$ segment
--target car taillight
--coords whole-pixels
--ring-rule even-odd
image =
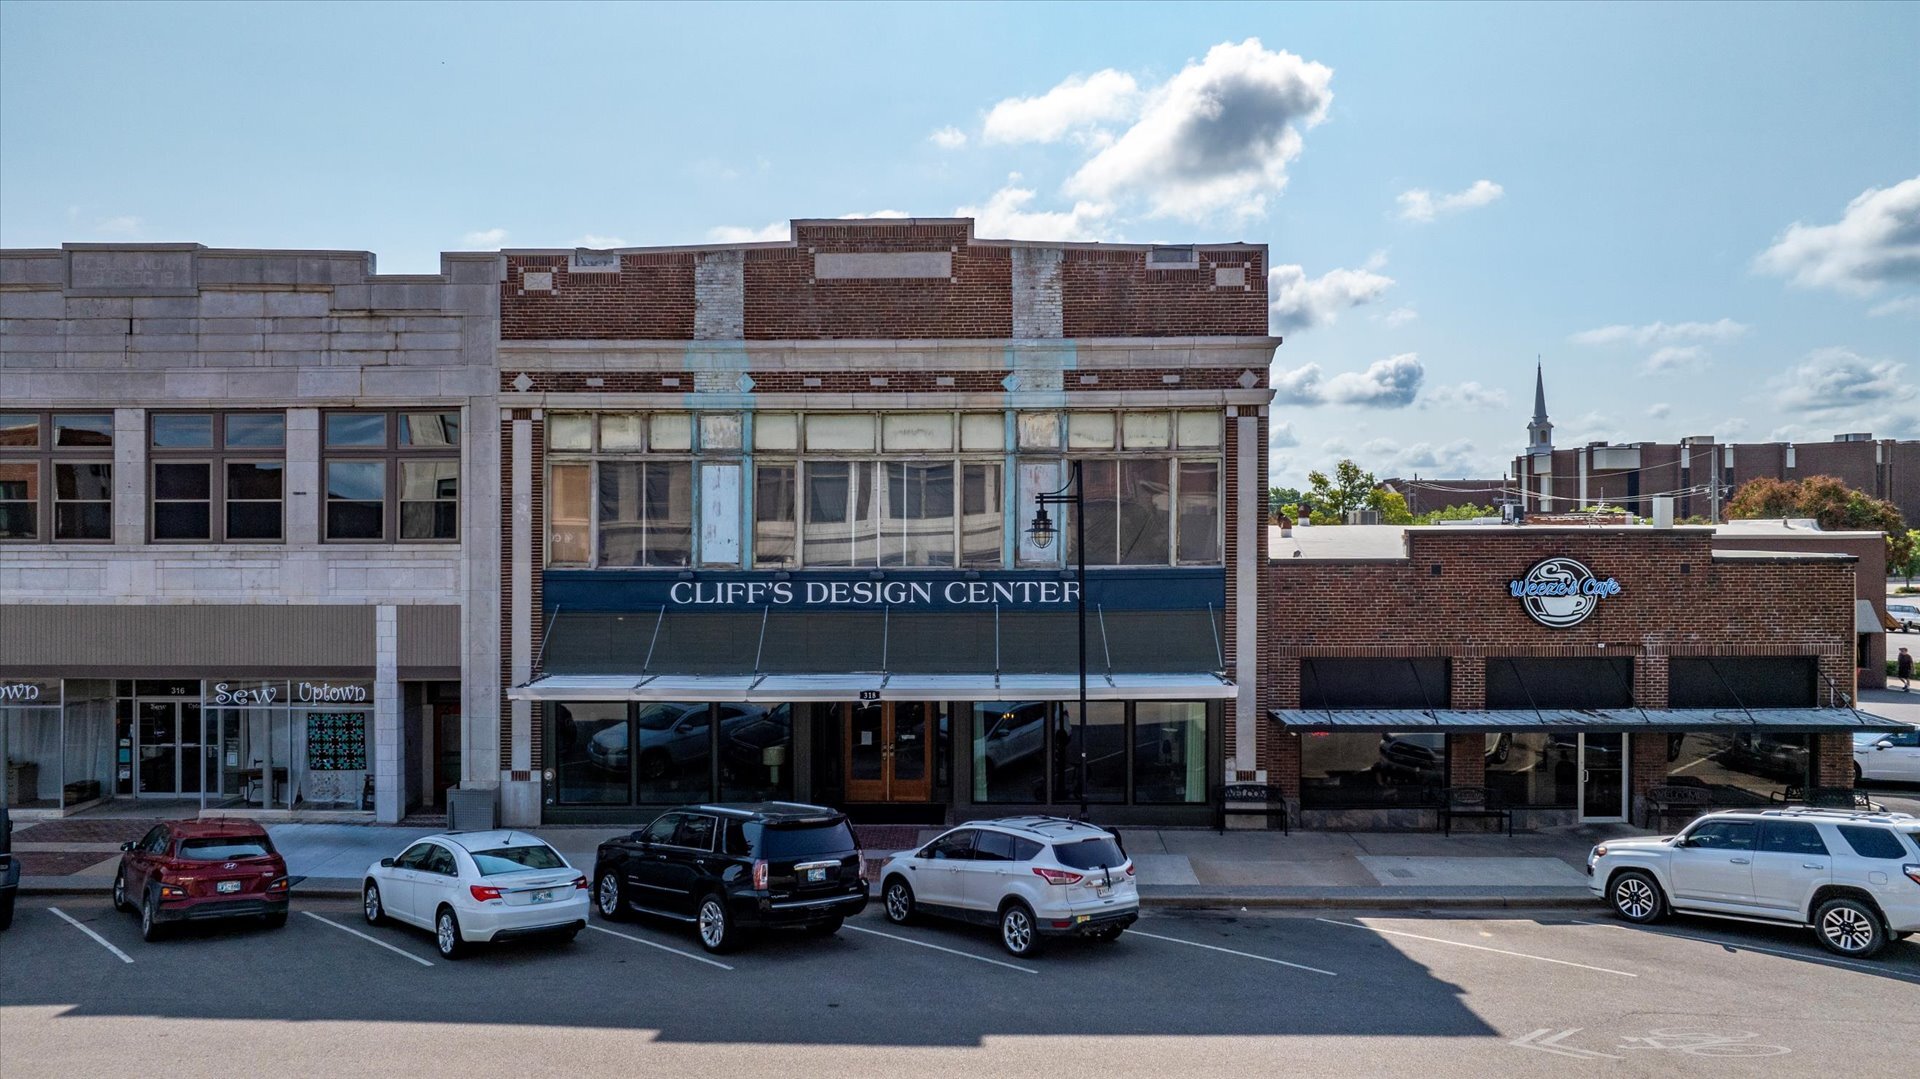
[[[502,893],[500,888],[475,885],[470,887],[470,892],[475,901],[484,902],[501,898]]]
[[[1125,872],[1128,877],[1132,877],[1135,875],[1136,869],[1135,865],[1129,861],[1125,867]]]
[[[162,883],[159,887],[159,896],[162,900],[186,898],[188,893],[185,888],[177,885]]]
[[[1917,884],[1920,884],[1920,865],[1903,865],[1902,869],[1906,876]]]
[[[266,890],[270,892],[287,890],[290,886],[289,878],[285,876],[280,876],[271,881],[267,886]]]
[[[579,876],[574,879],[573,886],[576,890],[586,890],[589,886],[586,876]]]
[[[766,890],[768,886],[769,870],[767,861],[757,860],[752,865],[752,887],[756,890]]]
[[[1042,867],[1033,867],[1033,872],[1044,879],[1051,885],[1062,886],[1070,885],[1080,882],[1083,878],[1081,874]]]

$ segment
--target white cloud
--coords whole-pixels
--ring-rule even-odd
[[[470,248],[481,249],[501,248],[508,236],[507,229],[495,227],[481,230],[469,231],[462,236],[463,244]]]
[[[1103,202],[1129,197],[1145,199],[1149,214],[1198,222],[1224,212],[1243,219],[1263,215],[1267,194],[1280,192],[1287,183],[1286,167],[1302,150],[1301,130],[1322,122],[1331,101],[1331,68],[1284,51],[1268,51],[1256,37],[1237,44],[1220,43],[1149,94],[1136,122],[1086,163],[1067,181],[1067,192]]]
[[[133,215],[119,215],[102,219],[96,222],[94,228],[95,232],[104,236],[119,238],[135,238],[141,233],[144,223],[140,217]]]
[[[1843,347],[1827,347],[1810,352],[1801,363],[1769,381],[1780,405],[1791,410],[1799,410],[1829,418],[1844,414],[1856,415],[1916,399],[1920,391],[1902,375],[1906,365],[1894,361],[1869,359]]]
[[[1424,370],[1415,353],[1404,353],[1371,363],[1364,372],[1343,372],[1326,381],[1325,396],[1329,403],[1381,408],[1404,408],[1415,400],[1424,377]]]
[[[1423,188],[1409,189],[1397,197],[1401,219],[1425,223],[1433,221],[1439,216],[1485,206],[1503,197],[1504,189],[1501,184],[1482,178],[1459,192],[1438,194]]]
[[[1870,317],[1883,317],[1895,315],[1913,315],[1920,316],[1920,294],[1895,298],[1877,305],[1867,311]]]
[[[1920,175],[1884,189],[1868,189],[1849,203],[1837,224],[1812,227],[1795,221],[1772,245],[1755,259],[1755,267],[1763,272],[1789,277],[1798,286],[1832,289],[1862,295],[1875,292],[1888,283],[1920,281]]]
[[[1724,441],[1730,441],[1745,435],[1751,425],[1746,419],[1738,417],[1730,417],[1721,421],[1713,427],[1716,437]]]
[[[1421,398],[1421,407],[1438,408],[1458,411],[1499,409],[1508,406],[1508,397],[1503,389],[1486,387],[1476,381],[1467,381],[1455,385],[1434,387]]]
[[[838,215],[838,219],[846,220],[865,219],[905,219],[913,216],[907,211],[888,209],[874,211],[844,214]]]
[[[1617,324],[1579,332],[1569,336],[1572,343],[1593,346],[1620,343],[1629,343],[1639,347],[1690,341],[1728,341],[1744,335],[1750,327],[1725,317],[1713,322],[1690,321],[1670,324],[1660,321],[1640,326]]]
[[[1355,462],[1381,478],[1423,476],[1430,479],[1500,475],[1503,469],[1486,461],[1471,440],[1461,439],[1440,443],[1422,441],[1403,446],[1392,438],[1373,439],[1361,447],[1367,459]]]
[[[987,143],[1055,142],[1072,132],[1087,130],[1103,123],[1132,119],[1140,109],[1141,95],[1133,75],[1107,68],[1088,77],[1070,76],[1041,96],[1005,99],[993,106],[985,120],[981,139]]]
[[[1291,423],[1275,423],[1270,426],[1269,440],[1268,444],[1270,452],[1300,446],[1300,440],[1295,432]]]
[[[1694,345],[1684,346],[1666,346],[1658,349],[1647,358],[1643,365],[1643,370],[1648,373],[1704,369],[1708,364],[1708,358],[1704,348]]]
[[[1375,301],[1394,283],[1393,279],[1369,270],[1333,269],[1317,278],[1309,279],[1301,265],[1274,265],[1269,274],[1270,307],[1274,328],[1281,330],[1302,330],[1336,321],[1341,311]]]
[[[616,236],[588,233],[583,235],[576,239],[573,246],[587,249],[602,250],[630,247],[626,239]]]
[[[954,150],[964,147],[968,140],[967,134],[956,127],[950,125],[936,130],[929,135],[929,141],[939,148],[946,150]]]
[[[1316,364],[1309,363],[1298,368],[1277,373],[1271,379],[1276,403],[1287,404],[1316,405],[1324,403],[1321,368]]]
[[[744,226],[720,226],[709,229],[708,236],[711,241],[719,243],[747,243],[780,241],[790,239],[792,234],[789,221],[776,221],[758,229]]]
[[[1416,320],[1419,316],[1415,309],[1403,306],[1387,313],[1382,320],[1388,328],[1396,328]]]
[[[1654,419],[1663,419],[1669,416],[1672,410],[1671,404],[1666,402],[1656,402],[1647,408],[1647,415]]]
[[[976,234],[987,237],[1061,241],[1098,239],[1112,208],[1107,205],[1081,201],[1066,211],[1041,211],[1027,208],[1037,194],[1031,189],[1018,186],[1020,175],[1010,174],[1007,185],[992,194],[983,205],[957,207],[955,216],[976,218]]]

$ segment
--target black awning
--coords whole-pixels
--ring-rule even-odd
[[[1600,733],[1623,732],[1685,732],[1720,729],[1866,733],[1910,730],[1910,725],[1849,708],[1685,709],[1629,709],[1420,710],[1406,709],[1273,709],[1268,716],[1291,732],[1344,732],[1431,731],[1461,733],[1538,730]]]

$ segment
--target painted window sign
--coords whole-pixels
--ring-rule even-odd
[[[1584,621],[1596,610],[1603,599],[1620,594],[1624,588],[1615,578],[1599,578],[1583,563],[1569,557],[1552,557],[1538,563],[1530,569],[1524,578],[1508,582],[1511,596],[1520,600],[1528,615],[1546,627],[1560,629],[1570,628]]]
[[[294,684],[294,697],[299,702],[364,703],[370,699],[367,685],[363,683],[302,682]]]

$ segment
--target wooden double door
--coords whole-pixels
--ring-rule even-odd
[[[925,802],[931,800],[937,708],[927,702],[848,702],[841,705],[843,730],[845,793],[848,802]]]

